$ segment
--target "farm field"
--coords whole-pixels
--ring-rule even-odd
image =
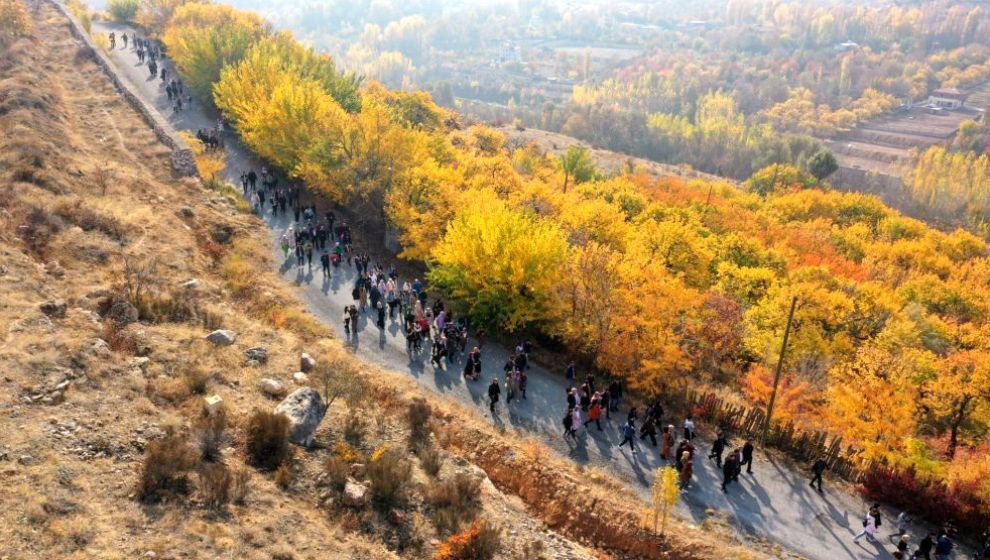
[[[921,107],[916,107],[909,111],[864,123],[835,139],[826,141],[826,145],[835,153],[841,170],[873,173],[901,178],[913,165],[913,150],[922,151],[933,145],[951,143],[961,123],[966,120],[979,118],[980,112],[990,107],[990,82],[971,91],[965,107],[961,110],[933,114]],[[857,177],[858,173],[840,173],[836,178],[841,181],[843,177]]]

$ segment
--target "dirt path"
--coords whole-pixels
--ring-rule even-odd
[[[694,484],[684,495],[679,514],[698,523],[712,516],[723,516],[747,538],[769,542],[787,558],[803,557],[815,560],[833,560],[891,558],[892,543],[886,538],[890,528],[885,524],[881,544],[853,543],[852,539],[867,505],[854,492],[828,484],[824,496],[810,489],[806,474],[758,452],[753,476],[746,475],[725,494],[720,490],[721,473],[706,459],[709,443],[700,441]],[[647,497],[655,468],[664,464],[652,447],[635,454],[616,449],[623,413],[603,422],[604,432],[580,430],[577,443],[567,443],[561,436],[560,420],[566,407],[564,393],[566,388],[563,377],[535,367],[531,370],[528,399],[506,406],[503,400],[492,419],[494,423],[534,434],[557,451],[581,464],[605,467]],[[487,414],[486,381],[499,374],[508,354],[506,349],[490,343],[483,347],[483,382],[464,382],[458,363],[445,372],[429,365],[429,355],[408,355],[398,323],[389,321],[385,330],[379,331],[367,317],[361,317],[359,333],[348,338],[352,351],[361,358],[393,370],[409,372],[425,389],[477,406],[480,414]],[[294,259],[283,262],[277,245],[283,231],[291,225],[288,218],[265,215],[279,272],[286,281],[299,286],[299,296],[317,317],[334,328],[342,339],[346,339],[341,319],[343,307],[352,302],[350,294],[355,274],[348,266],[335,270],[332,276],[324,279],[317,266],[312,270],[295,266]],[[110,54],[119,68],[180,131],[211,127],[216,119],[197,101],[192,108],[173,115],[159,80],[149,80],[146,68],[138,63],[133,51],[119,48]],[[243,145],[234,140],[228,142],[226,177],[239,186],[239,173],[249,168],[260,169],[261,165]],[[113,24],[94,22],[93,33],[126,30]],[[677,426],[684,419],[666,419]],[[888,519],[897,512],[887,511]]]

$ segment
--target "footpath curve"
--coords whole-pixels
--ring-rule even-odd
[[[896,513],[887,509],[879,543],[852,542],[867,505],[849,486],[838,486],[827,479],[824,496],[808,487],[809,474],[757,451],[753,476],[743,474],[738,484],[731,485],[727,494],[720,491],[721,472],[706,458],[710,442],[699,442],[693,486],[683,494],[677,511],[681,517],[700,523],[717,510],[744,537],[780,546],[782,557],[815,560],[855,560],[892,558],[893,543],[889,538]],[[624,412],[603,423],[604,430],[581,430],[575,443],[564,441],[560,421],[565,408],[565,380],[535,365],[530,369],[528,397],[507,407],[503,399],[493,421],[531,434],[579,464],[606,468],[647,498],[655,469],[665,464],[653,447],[639,447],[639,454],[617,449]],[[399,325],[391,320],[381,332],[367,316],[361,316],[358,334],[349,337],[351,350],[360,358],[392,370],[407,372],[426,390],[478,406],[479,414],[487,414],[486,382],[501,372],[509,350],[493,343],[484,344],[482,381],[466,382],[456,366],[445,372],[430,365],[428,352],[410,357]],[[284,261],[278,244],[282,234],[291,224],[291,216],[274,217],[262,216],[269,229],[278,274],[286,281],[299,287],[298,295],[316,317],[331,327],[342,340],[348,340],[341,321],[344,306],[353,303],[350,292],[356,275],[352,267],[334,268],[332,277],[324,279],[318,265],[311,270],[295,266],[294,259]],[[215,126],[216,116],[199,100],[179,113],[173,113],[159,80],[149,79],[146,67],[138,62],[135,51],[123,48],[119,46],[108,54],[118,78],[127,82],[177,130],[194,131]],[[263,165],[240,141],[228,137],[226,179],[239,187],[240,172]],[[130,27],[94,20],[92,33],[135,33]],[[912,535],[922,535],[923,527],[913,527]],[[680,424],[671,418],[664,422]]]

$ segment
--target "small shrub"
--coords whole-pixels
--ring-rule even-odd
[[[346,442],[338,442],[334,448],[335,455],[345,462],[350,463],[359,462],[361,459],[361,454],[354,446]]]
[[[223,407],[211,414],[206,411],[200,416],[195,425],[195,437],[200,449],[201,459],[208,462],[215,462],[221,457],[220,449],[225,439],[224,433],[227,423],[226,411]]]
[[[292,485],[295,480],[295,472],[290,461],[287,460],[280,465],[276,471],[275,476],[275,481],[279,488],[283,490],[288,490]]]
[[[251,463],[258,468],[271,471],[276,469],[287,460],[289,454],[288,439],[289,419],[282,415],[258,410],[250,417],[247,424],[247,450]]]
[[[348,464],[336,455],[330,455],[324,463],[324,469],[325,479],[328,485],[338,491],[342,491],[350,474],[350,468]]]
[[[46,254],[48,247],[52,240],[62,229],[64,225],[62,221],[43,208],[35,207],[26,213],[24,222],[17,228],[18,234],[33,255],[43,258]]]
[[[112,319],[108,319],[104,324],[103,333],[103,337],[113,351],[128,355],[134,355],[137,351],[138,342],[131,332],[126,329],[127,325],[116,321]]]
[[[219,509],[229,502],[231,497],[232,476],[227,467],[221,463],[213,463],[205,466],[199,473],[199,490],[205,505],[211,509]]]
[[[441,544],[434,557],[435,560],[488,560],[494,557],[500,545],[501,531],[485,520],[478,520],[463,532],[454,535]]]
[[[87,33],[87,34],[91,33],[91,16],[88,8],[84,3],[79,0],[69,0],[66,4],[71,14],[76,17]]]
[[[107,9],[115,21],[119,23],[129,23],[133,21],[141,6],[140,0],[110,0],[107,5]]]
[[[189,494],[188,475],[197,463],[196,456],[184,437],[173,435],[162,440],[153,442],[148,445],[138,484],[137,493],[140,500],[147,502],[158,502]]]
[[[205,372],[195,368],[187,371],[184,376],[185,381],[191,394],[202,395],[206,393],[208,387],[209,375]]]
[[[428,427],[432,414],[432,408],[424,399],[416,397],[409,405],[407,412],[407,419],[410,430],[409,438],[410,444],[414,447],[423,443],[429,435]]]
[[[250,472],[245,468],[238,468],[233,470],[231,474],[230,499],[233,503],[242,504],[244,503],[249,492],[249,486]]]
[[[438,530],[442,533],[447,533],[457,530],[462,522],[474,519],[479,509],[480,489],[480,480],[463,473],[459,473],[451,479],[435,484],[427,495],[427,500],[433,510],[433,521]]]
[[[105,51],[110,51],[110,42],[108,37],[102,34],[97,34],[95,35],[90,35],[93,42],[100,50]]]
[[[400,505],[404,502],[412,473],[412,465],[402,452],[394,449],[389,449],[370,462],[367,467],[367,473],[370,483],[370,488],[374,503],[382,509],[387,510]]]
[[[420,460],[420,465],[425,472],[432,477],[436,477],[443,465],[443,460],[442,456],[435,446],[430,445],[420,447],[417,454]]]
[[[363,416],[359,414],[350,414],[345,421],[343,432],[344,438],[349,444],[355,447],[359,447],[362,445],[367,428],[367,423]]]

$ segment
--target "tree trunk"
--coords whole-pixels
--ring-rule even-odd
[[[967,397],[962,398],[952,420],[948,452],[948,456],[950,460],[954,458],[958,442],[958,435],[960,427],[967,417],[967,409],[972,397]]]

